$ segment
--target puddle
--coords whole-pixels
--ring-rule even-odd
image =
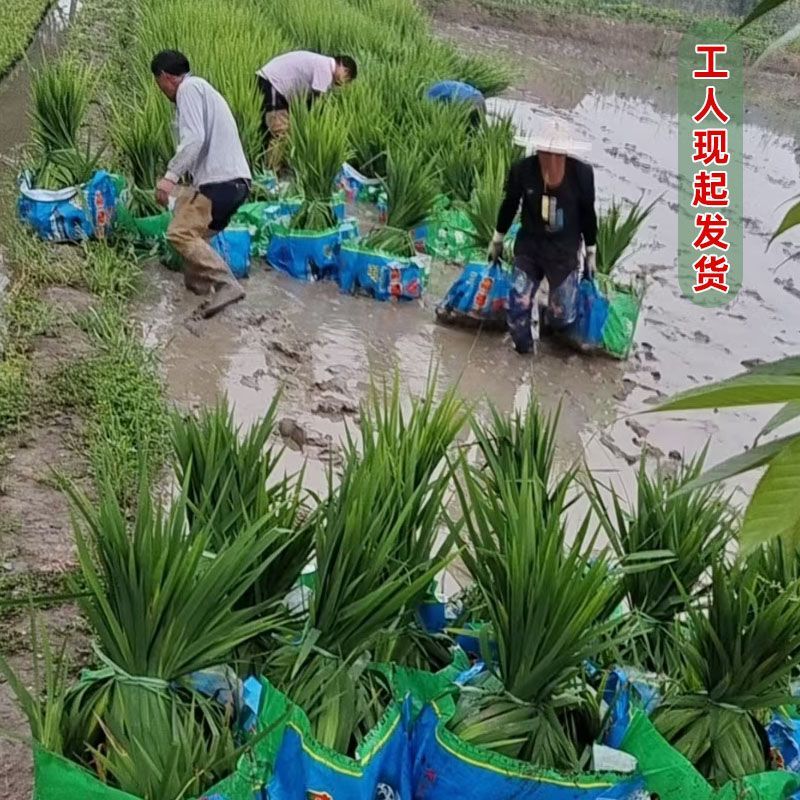
[[[192,307],[175,277],[162,278],[166,296],[157,308],[162,327],[174,333],[164,351],[167,380],[175,400],[210,403],[224,390],[235,400],[239,419],[246,422],[263,413],[280,382],[287,382],[284,412],[309,429],[311,438],[335,441],[344,431],[343,416],[318,412],[331,409],[330,392],[354,405],[362,397],[370,374],[384,374],[396,364],[412,392],[423,387],[431,359],[439,362],[444,385],[458,380],[462,396],[473,402],[487,396],[503,410],[510,410],[535,393],[548,409],[562,403],[561,458],[571,460],[584,452],[590,466],[630,491],[641,446],[662,457],[692,455],[710,439],[710,461],[730,456],[750,444],[758,421],[770,415],[739,412],[631,416],[659,397],[740,371],[747,359],[775,359],[800,348],[798,326],[790,322],[800,309],[798,297],[782,281],[790,276],[791,265],[779,266],[795,250],[783,242],[764,252],[779,202],[789,198],[799,175],[792,139],[755,125],[745,125],[745,282],[740,296],[725,309],[702,310],[680,295],[676,272],[677,229],[676,120],[674,112],[632,95],[588,91],[576,102],[573,85],[565,106],[535,98],[534,89],[517,89],[513,98],[493,101],[498,108],[511,111],[526,129],[552,113],[568,117],[591,144],[600,207],[614,197],[631,201],[663,195],[638,238],[638,250],[625,261],[621,272],[641,272],[647,277],[647,291],[638,330],[636,354],[626,363],[583,359],[544,341],[536,359],[517,357],[499,335],[442,328],[433,322],[433,306],[457,273],[457,269],[435,264],[430,296],[421,304],[395,305],[343,296],[331,284],[301,284],[257,265],[249,282],[246,303],[212,321],[199,339],[177,323]]]
[[[533,391],[548,408],[564,402],[561,431],[564,439],[563,458],[576,458],[581,450],[581,434],[587,419],[613,419],[613,394],[623,372],[619,366],[582,360],[568,352],[556,355],[549,344],[543,344],[541,358],[533,362],[510,351],[500,335],[456,330],[437,326],[433,320],[433,299],[422,304],[396,305],[340,295],[335,284],[304,284],[257,266],[247,284],[248,296],[244,303],[206,324],[200,338],[181,325],[196,301],[184,295],[179,277],[162,273],[156,288],[163,296],[149,315],[151,341],[161,342],[166,379],[172,398],[189,407],[213,402],[225,391],[235,403],[237,419],[246,425],[264,413],[279,385],[285,387],[280,416],[297,421],[310,443],[301,451],[287,453],[288,468],[299,466],[307,454],[311,459],[308,471],[311,488],[325,487],[325,465],[331,446],[340,440],[368,386],[370,374],[379,378],[398,366],[404,387],[415,394],[424,388],[431,362],[438,362],[442,386],[458,382],[462,396],[473,402],[488,396],[504,411],[524,404]],[[458,270],[436,267],[444,272],[435,282],[447,285]]]

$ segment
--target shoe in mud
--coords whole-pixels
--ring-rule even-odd
[[[200,304],[196,310],[194,315],[195,319],[209,319],[229,306],[243,299],[246,295],[244,289],[237,283],[225,284],[218,287],[210,299]]]

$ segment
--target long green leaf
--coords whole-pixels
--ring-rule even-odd
[[[794,539],[795,543],[800,542],[800,503],[797,496],[800,485],[800,436],[796,436],[771,462],[758,484],[745,514],[740,540],[743,552],[749,552],[761,544],[778,537]]]
[[[692,491],[698,488],[722,481],[761,467],[767,464],[784,449],[795,440],[796,436],[788,436],[752,448],[738,455],[724,461],[703,473],[680,489],[677,493]]]
[[[788,403],[775,414],[764,426],[758,435],[757,439],[774,432],[775,430],[800,416],[800,401]]]
[[[739,31],[757,20],[771,11],[787,3],[789,0],[761,0],[746,17],[737,29]]]
[[[800,400],[800,376],[759,374],[747,374],[715,383],[708,386],[690,390],[675,396],[656,407],[653,411],[691,410],[749,405],[782,403]]]
[[[769,240],[770,245],[773,241],[784,233],[800,224],[800,201],[791,207],[786,213],[782,221]]]

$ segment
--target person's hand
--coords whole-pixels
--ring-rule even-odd
[[[174,190],[176,185],[173,181],[165,177],[158,181],[155,192],[157,202],[162,206],[167,207],[170,196]]]
[[[495,231],[492,239],[489,245],[487,253],[487,258],[489,263],[495,263],[501,260],[503,253],[504,239],[503,235]]]
[[[584,261],[584,277],[587,279],[593,279],[596,271],[596,246],[586,247],[586,253]]]

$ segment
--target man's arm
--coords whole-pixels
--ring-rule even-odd
[[[187,174],[192,172],[205,139],[204,120],[204,107],[202,91],[199,86],[190,85],[183,87],[178,105],[179,117],[179,141],[175,154],[168,165],[165,177],[172,182],[176,183]]]
[[[505,236],[510,228],[519,210],[521,200],[523,191],[522,184],[519,173],[520,169],[520,162],[510,168],[505,184],[504,197],[499,210],[495,233]]]
[[[589,165],[581,162],[578,166],[579,187],[579,212],[581,231],[585,248],[584,277],[592,278],[596,270],[596,245],[598,224],[595,206],[595,189],[593,168]]]
[[[596,246],[598,223],[595,205],[595,188],[593,167],[585,163],[580,165],[579,198],[581,232],[586,248],[592,248]]]

